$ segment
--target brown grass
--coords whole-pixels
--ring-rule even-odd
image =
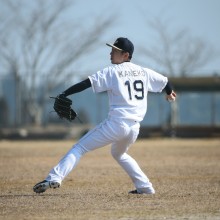
[[[22,142],[0,141],[0,219],[72,219],[83,220],[108,219],[112,220],[151,219],[220,219],[220,139],[194,139],[190,140],[184,139],[151,139],[137,141],[131,148],[129,152],[134,157],[151,180],[156,190],[156,194],[152,196],[142,195],[128,195],[128,191],[134,188],[131,181],[110,155],[110,148],[106,147],[89,153],[82,158],[79,164],[64,181],[60,189],[50,190],[41,195],[37,195],[31,190],[34,184],[44,179],[48,172],[68,150],[73,145],[72,141],[35,141]]]

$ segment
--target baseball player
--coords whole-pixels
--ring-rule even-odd
[[[167,94],[166,98],[170,101],[175,101],[176,95],[166,77],[150,69],[142,67],[131,62],[134,49],[132,42],[126,38],[120,37],[112,44],[107,43],[111,48],[110,58],[113,65],[105,68],[90,76],[85,80],[72,86],[62,93],[61,95],[66,97],[72,94],[80,92],[92,86],[93,92],[97,93],[106,91],[109,99],[109,113],[106,119],[82,137],[66,154],[54,168],[52,168],[45,180],[36,184],[33,188],[34,192],[39,193],[43,193],[49,188],[56,188],[60,187],[63,180],[76,166],[84,154],[91,151],[102,147],[111,144],[111,153],[113,157],[130,177],[136,189],[128,192],[134,194],[154,194],[155,192],[151,182],[146,175],[141,169],[135,160],[127,153],[129,148],[136,140],[139,133],[140,123],[143,119],[147,110],[147,98],[148,92],[161,92],[164,88]]]

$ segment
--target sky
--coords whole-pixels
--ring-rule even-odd
[[[148,58],[141,53],[139,49],[144,48],[148,49],[155,45],[155,33],[150,26],[149,22],[158,19],[167,25],[168,29],[174,33],[184,29],[188,31],[192,37],[198,38],[202,40],[215,50],[215,54],[213,60],[207,65],[197,69],[196,76],[205,75],[220,75],[220,4],[220,0],[71,0],[73,3],[73,7],[70,7],[66,14],[69,19],[81,18],[77,21],[81,27],[82,26],[86,28],[90,26],[95,17],[106,18],[113,14],[115,14],[117,18],[113,25],[106,31],[104,35],[100,36],[100,43],[95,50],[89,52],[85,58],[81,59],[76,68],[81,72],[85,72],[84,76],[91,74],[101,69],[110,64],[110,48],[105,45],[106,42],[113,43],[117,37],[127,37],[132,41],[135,47],[132,62],[136,63],[145,67],[159,69],[157,65],[150,62]],[[37,0],[27,2],[34,5]],[[24,6],[27,6],[27,11],[29,11],[27,5],[24,0]],[[88,70],[92,72],[87,73]]]
[[[92,68],[97,68],[109,64],[109,48],[105,47],[104,42],[114,42],[116,38],[121,36],[129,38],[133,42],[136,49],[135,51],[133,60],[138,64],[145,65],[142,53],[141,55],[137,48],[143,47],[147,47],[153,43],[153,34],[148,22],[153,19],[158,18],[166,22],[171,30],[175,31],[183,29],[187,29],[190,33],[190,35],[201,39],[214,48],[216,53],[215,59],[205,66],[200,69],[198,69],[196,75],[212,75],[217,72],[220,76],[220,14],[220,0],[95,0],[91,1],[85,0],[79,0],[75,5],[76,9],[73,13],[78,13],[86,18],[93,17],[97,15],[104,17],[114,13],[118,16],[117,21],[106,33],[102,38],[103,44],[103,48],[99,50],[95,51],[91,54],[91,59],[96,59],[96,61],[88,62],[88,58],[84,64],[86,69],[88,64]],[[82,19],[80,22],[84,22]]]

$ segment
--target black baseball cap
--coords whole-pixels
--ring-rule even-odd
[[[134,46],[132,42],[128,39],[123,37],[118,37],[120,38],[117,38],[115,42],[113,44],[107,43],[106,44],[106,45],[119,50],[122,51],[128,52],[130,57],[132,57],[133,52],[134,50]]]

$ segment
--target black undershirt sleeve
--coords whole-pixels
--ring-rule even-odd
[[[169,81],[168,81],[164,89],[165,89],[167,95],[170,95],[172,92],[173,91],[172,86]]]
[[[68,96],[73,94],[76,93],[80,92],[90,87],[91,87],[91,83],[88,77],[87,79],[76,84],[70,87],[62,93],[64,96]]]

